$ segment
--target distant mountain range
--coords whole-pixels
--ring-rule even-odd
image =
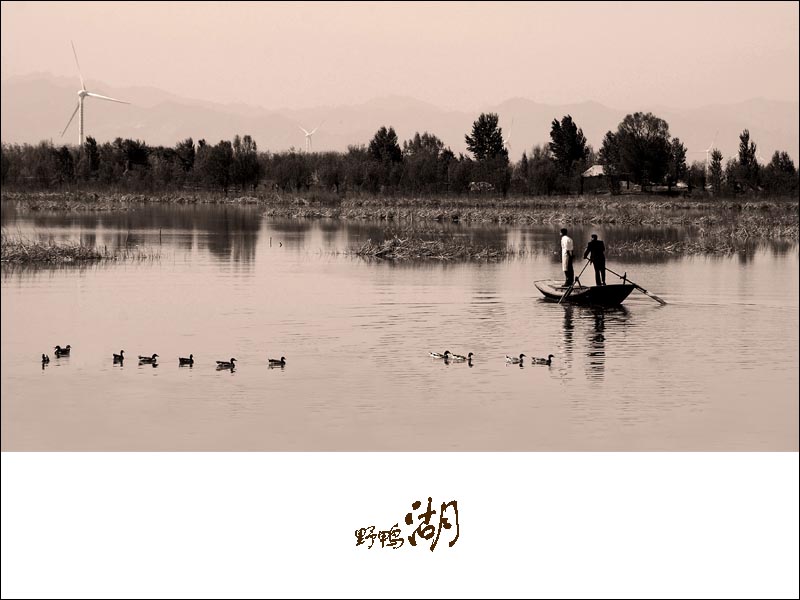
[[[647,110],[668,121],[673,137],[679,137],[689,150],[688,161],[705,160],[704,151],[717,136],[714,144],[727,158],[737,153],[739,132],[748,128],[763,160],[768,161],[775,150],[786,150],[798,163],[800,130],[798,103],[761,99],[683,109],[654,106],[632,106],[617,110],[595,102],[558,105],[541,104],[525,98],[515,98],[471,112],[452,111],[406,96],[385,96],[358,105],[272,110],[246,104],[224,104],[180,97],[152,87],[113,87],[99,82],[87,81],[88,90],[132,102],[127,106],[89,98],[85,102],[86,133],[102,142],[119,137],[140,139],[154,145],[172,145],[188,137],[214,142],[250,133],[261,150],[279,151],[306,146],[300,126],[310,129],[323,124],[313,138],[314,151],[343,150],[354,144],[367,144],[380,125],[393,126],[402,142],[417,131],[434,133],[457,153],[466,152],[464,138],[480,112],[498,112],[506,139],[509,135],[513,160],[534,145],[548,142],[551,121],[570,113],[595,149],[599,150],[605,132],[614,130],[627,113]],[[55,143],[77,143],[77,117],[63,137],[59,137],[77,102],[77,81],[44,73],[5,79],[0,83],[0,127],[4,143],[33,143],[51,139]]]

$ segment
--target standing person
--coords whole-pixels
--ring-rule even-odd
[[[568,287],[572,285],[574,280],[573,259],[573,252],[574,246],[573,241],[567,234],[567,229],[563,228],[561,230],[562,267],[565,273],[566,280],[564,286]]]
[[[605,286],[605,249],[603,241],[599,240],[597,234],[592,234],[583,257],[586,259],[591,255],[590,261],[592,262],[595,270],[596,284],[599,286]]]

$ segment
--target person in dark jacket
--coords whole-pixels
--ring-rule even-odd
[[[595,269],[596,284],[599,286],[605,286],[605,249],[603,241],[599,240],[597,234],[592,234],[584,255],[584,259],[591,257],[590,259]]]

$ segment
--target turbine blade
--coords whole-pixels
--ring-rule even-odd
[[[303,131],[303,132],[306,136],[310,135],[309,132],[302,127],[298,126],[301,131]]]
[[[715,142],[719,132],[719,130],[717,130],[710,146],[709,145],[709,150],[713,149],[714,145]]]
[[[325,122],[325,120],[323,120],[317,127],[312,130],[311,134],[313,135]]]
[[[82,76],[77,56],[76,50],[74,46],[74,44],[71,40],[71,44],[73,52],[81,83],[82,89],[85,89],[85,85]]]
[[[120,100],[105,96],[93,93],[87,92],[86,95],[92,97],[109,101],[126,104],[130,104],[130,102]]]
[[[67,124],[61,134],[62,138],[64,134],[74,118],[80,107],[80,103],[78,103]]]

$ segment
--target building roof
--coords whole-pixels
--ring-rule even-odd
[[[604,176],[604,165],[594,165],[582,173],[582,177],[595,177]]]

